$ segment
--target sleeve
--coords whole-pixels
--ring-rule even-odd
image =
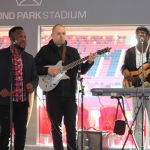
[[[81,64],[81,74],[86,74],[90,69],[93,65],[94,64],[94,60],[90,65],[87,60],[86,62]]]
[[[38,85],[39,77],[38,77],[35,64],[34,59],[35,58],[31,57],[31,61],[32,65],[30,76],[31,82],[34,88],[35,89],[36,89]]]
[[[40,50],[36,55],[34,59],[36,67],[37,73],[39,75],[47,75],[48,73],[48,67],[44,67],[45,65],[44,61],[45,63],[44,59],[45,61],[44,48],[41,48]]]
[[[129,57],[129,51],[127,49],[125,56],[124,63],[121,68],[121,69],[122,75],[124,70],[130,68],[128,67]]]

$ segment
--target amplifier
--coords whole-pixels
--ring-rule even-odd
[[[101,131],[97,130],[93,131],[93,130],[91,131],[87,130],[83,130],[83,149],[90,150],[108,150],[108,131]],[[82,150],[81,145],[81,135],[82,131],[80,130],[78,130],[78,150]]]

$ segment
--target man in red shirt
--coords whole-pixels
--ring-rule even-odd
[[[28,94],[33,92],[36,88],[38,84],[38,78],[35,67],[33,56],[28,53],[24,51],[26,46],[26,35],[22,27],[13,27],[9,32],[10,42],[11,40],[11,45],[7,48],[0,50],[0,124],[1,128],[0,137],[0,150],[8,150],[9,148],[9,144],[11,120],[13,120],[14,124],[15,137],[14,142],[14,149],[17,150],[24,150],[25,143],[26,137],[26,128],[28,112],[29,103],[28,98]],[[10,98],[11,92],[10,94],[11,88],[12,86],[12,97]],[[11,109],[12,111],[12,115],[10,115],[11,113]],[[13,116],[13,118],[10,117]]]

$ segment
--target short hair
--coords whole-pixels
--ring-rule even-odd
[[[16,26],[12,28],[9,30],[9,37],[11,37],[12,33],[13,33],[17,30],[25,30],[23,28],[19,26]]]
[[[61,24],[55,24],[57,25],[53,26],[52,31],[52,34],[57,26],[60,26],[65,27]]]

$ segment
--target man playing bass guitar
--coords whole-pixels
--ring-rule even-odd
[[[147,87],[149,86],[150,80],[149,66],[150,62],[150,50],[149,41],[150,33],[149,29],[144,26],[141,26],[136,29],[136,33],[137,45],[128,49],[126,53],[124,63],[121,69],[122,73],[124,76],[123,87],[129,88],[132,87],[136,88],[138,87],[142,88],[142,70],[145,70],[144,71],[144,82],[145,82],[144,86]],[[140,149],[141,149],[142,143],[142,133],[143,129],[142,124],[142,111],[141,107],[137,116],[136,121],[134,133],[136,142],[139,148]],[[134,116],[135,116],[141,103],[142,102],[140,97],[132,97],[132,102],[133,112]],[[147,111],[148,117],[150,122],[150,102],[149,98],[145,98],[144,96],[144,102],[143,106]],[[142,68],[142,62],[143,64],[144,62],[143,69]],[[143,62],[142,60],[143,58]]]

